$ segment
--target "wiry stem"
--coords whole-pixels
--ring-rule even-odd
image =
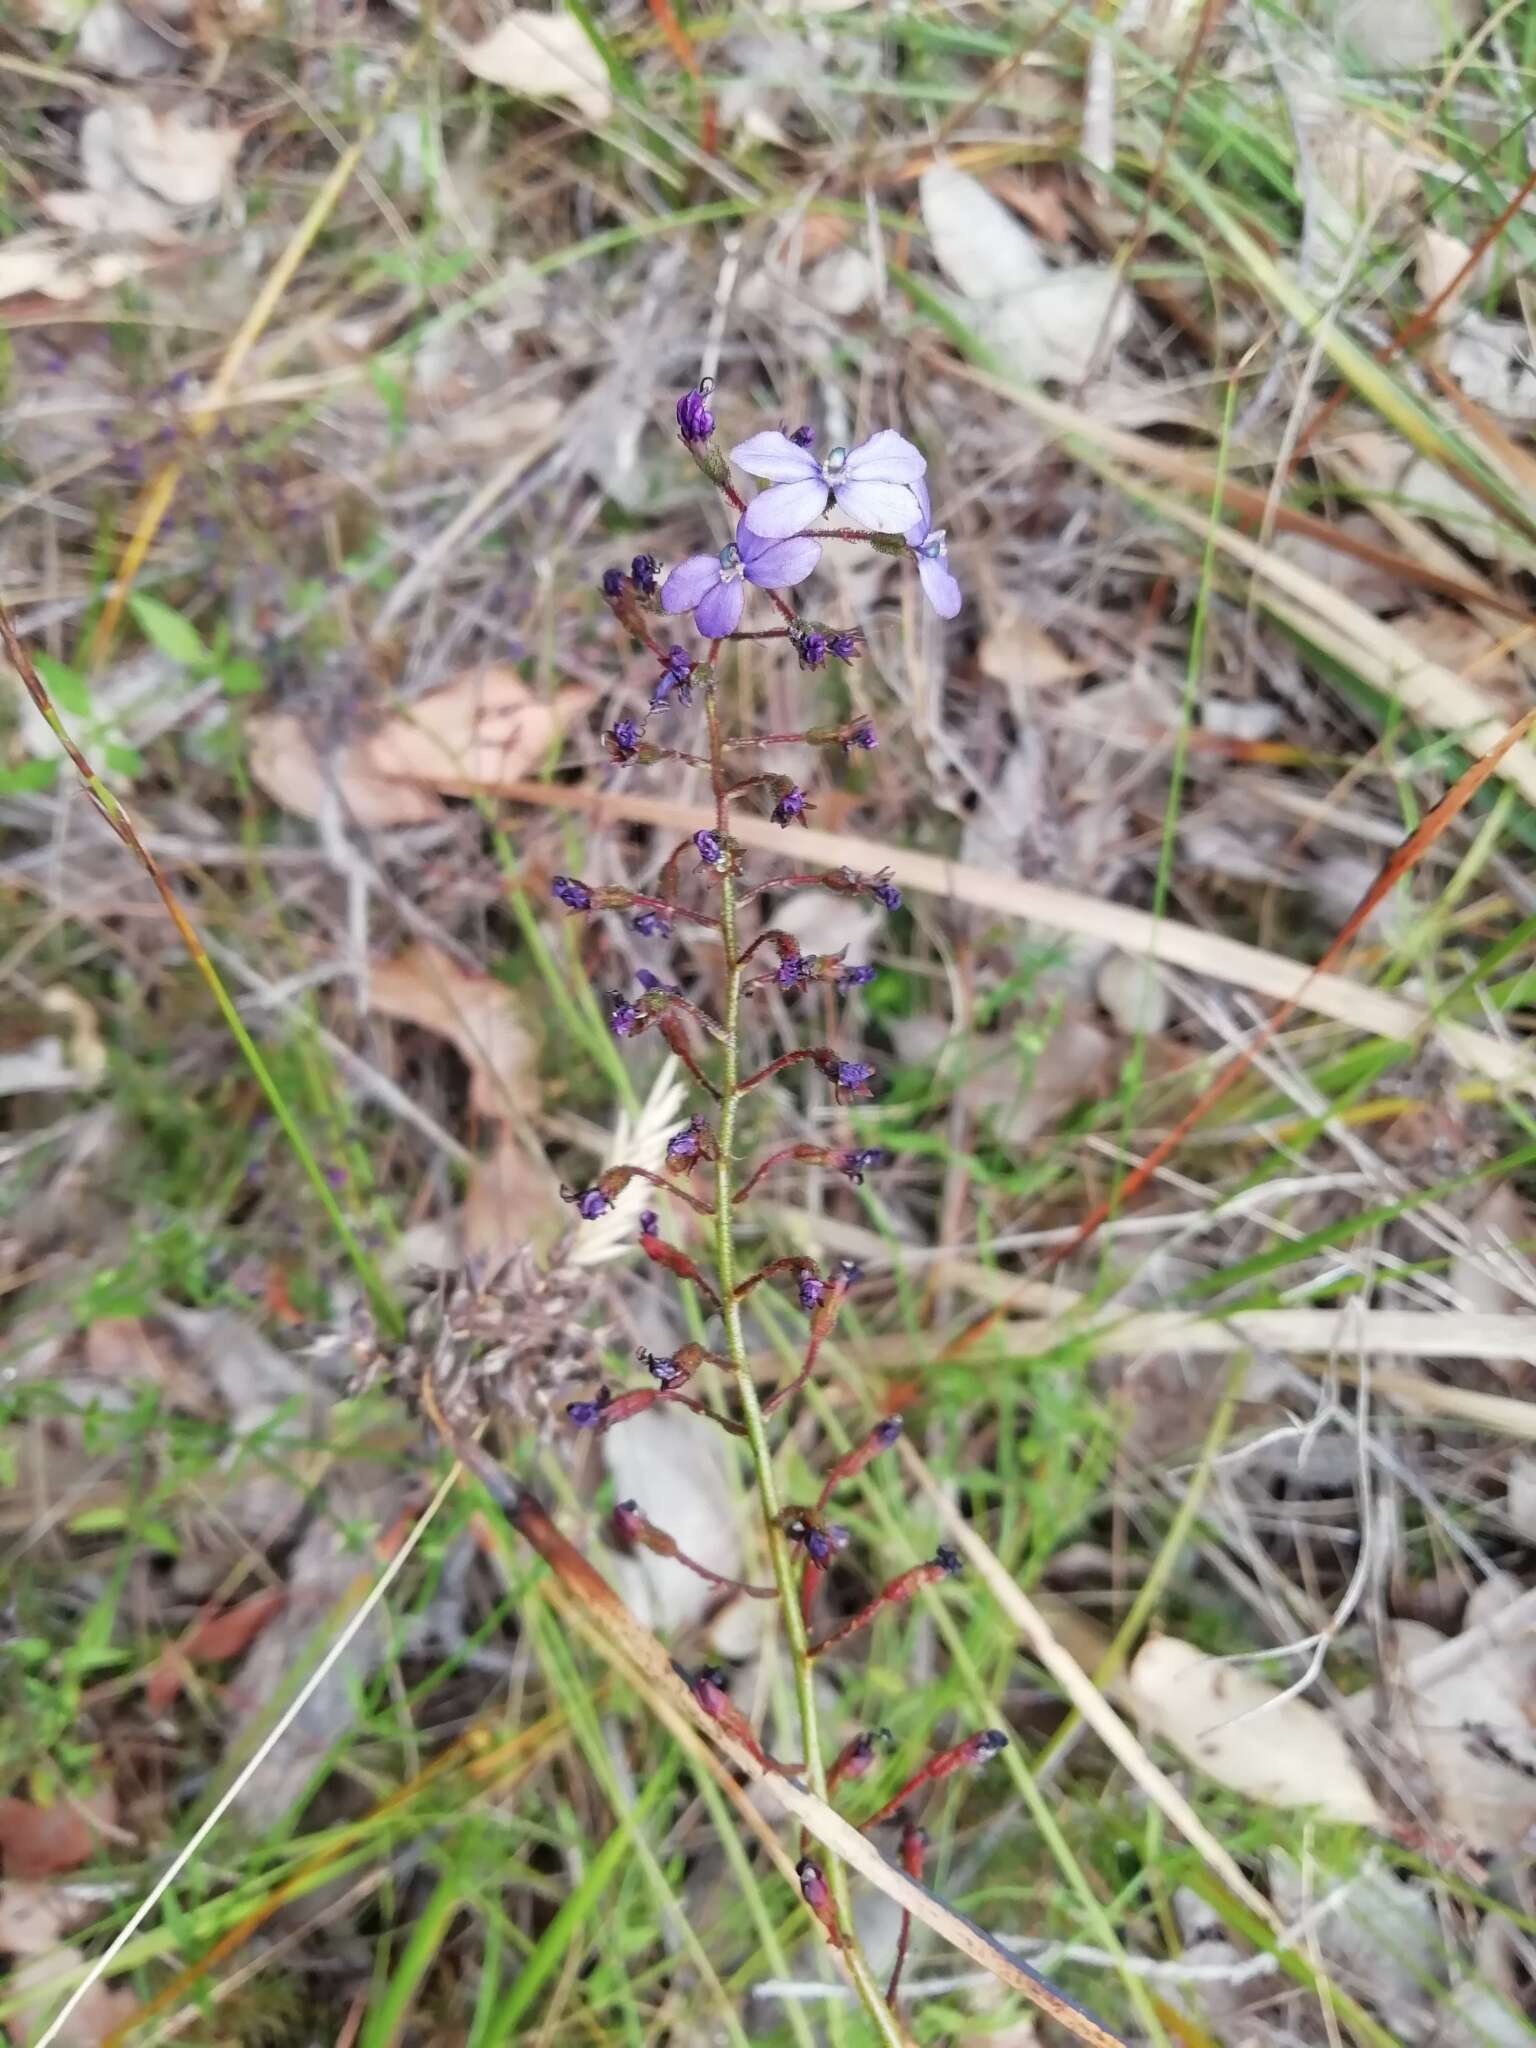
[[[828,1788],[821,1746],[811,1660],[789,1545],[780,1520],[781,1506],[766,1422],[749,1369],[737,1291],[733,1224],[733,1159],[738,1088],[738,1049],[741,1001],[741,966],[736,928],[736,877],[726,871],[720,881],[720,912],[725,975],[724,1042],[720,1081],[721,1108],[717,1124],[715,1254],[726,1353],[735,1375],[793,1673],[809,1789],[825,1802]],[[846,1873],[839,1860],[827,1855],[824,1866],[844,1938],[844,1954],[850,1976],[882,2042],[901,2048],[901,2036],[855,1939]],[[706,698],[712,777],[721,816],[725,781],[717,699],[712,684]]]

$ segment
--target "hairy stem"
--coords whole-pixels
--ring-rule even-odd
[[[736,926],[736,877],[726,872],[720,879],[720,913],[725,976],[724,1041],[720,1080],[721,1107],[717,1125],[715,1252],[726,1354],[734,1370],[794,1678],[808,1787],[819,1799],[827,1800],[827,1784],[820,1739],[812,1667],[789,1544],[780,1522],[781,1505],[765,1417],[753,1384],[742,1331],[741,1305],[737,1298],[733,1208],[733,1158],[738,1088],[738,1062],[742,972]],[[882,2042],[901,2048],[901,2036],[855,1940],[847,1878],[840,1861],[828,1855],[824,1863],[845,1941],[844,1954],[850,1976]],[[723,816],[724,769],[717,701],[712,684],[706,700],[713,782]]]

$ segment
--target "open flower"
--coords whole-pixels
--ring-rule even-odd
[[[673,569],[661,587],[660,602],[665,613],[693,612],[696,629],[710,639],[722,639],[735,632],[743,611],[746,582],[764,589],[790,588],[802,582],[815,570],[821,551],[818,543],[804,536],[770,538],[748,528],[745,514],[737,525],[735,542],[714,555],[701,554],[687,558]]]
[[[915,488],[920,507],[919,518],[905,529],[903,536],[915,557],[920,582],[928,601],[939,616],[948,620],[956,615],[962,603],[961,588],[947,565],[946,530],[932,528],[930,497],[925,483],[919,481]]]
[[[859,526],[880,533],[907,533],[920,507],[914,489],[924,475],[927,463],[919,450],[892,429],[884,429],[851,448],[835,447],[823,459],[778,430],[759,433],[732,449],[731,458],[742,470],[771,484],[748,504],[742,522],[751,533],[773,541],[803,532],[834,499],[842,513]]]

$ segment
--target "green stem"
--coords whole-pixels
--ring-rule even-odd
[[[765,1419],[749,1369],[736,1288],[733,1156],[738,1096],[741,971],[736,929],[736,876],[728,871],[721,877],[720,910],[725,979],[724,1040],[720,1076],[721,1104],[717,1128],[714,1250],[726,1351],[735,1375],[794,1678],[807,1785],[824,1804],[829,1793],[820,1742],[813,1673],[788,1541],[780,1521],[781,1506]],[[840,1860],[827,1853],[823,1857],[824,1872],[837,1907],[848,1973],[883,2043],[901,2048],[903,2039],[855,1939],[847,1877]],[[706,705],[715,791],[725,787],[717,700],[711,686]]]

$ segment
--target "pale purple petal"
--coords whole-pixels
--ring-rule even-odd
[[[694,622],[698,631],[709,639],[722,639],[733,633],[740,621],[744,604],[745,584],[739,577],[729,582],[723,582],[707,593],[695,609]]]
[[[812,574],[820,559],[821,547],[816,540],[804,534],[777,541],[766,541],[751,532],[743,521],[738,523],[737,542],[747,579],[760,588],[781,589],[799,584]]]
[[[905,534],[913,525],[918,505],[913,487],[907,484],[866,481],[839,481],[834,487],[834,495],[840,508],[856,526],[877,532]]]
[[[942,618],[949,619],[957,615],[962,603],[962,594],[959,584],[949,570],[944,560],[918,555],[916,559],[919,578],[923,590],[935,612]]]
[[[912,487],[921,509],[919,518],[905,532],[903,536],[909,546],[918,546],[931,528],[931,501],[929,491],[925,481],[920,479]]]
[[[756,434],[730,450],[730,460],[751,475],[776,483],[809,479],[819,475],[819,465],[813,452],[796,444],[781,431],[771,430]]]
[[[892,429],[884,429],[849,450],[843,472],[847,478],[858,481],[915,484],[926,472],[926,459],[916,447]]]
[[[693,610],[721,578],[721,566],[717,555],[700,554],[685,559],[672,570],[662,584],[659,595],[662,609],[667,613],[680,613]]]
[[[820,515],[827,503],[828,488],[819,475],[803,480],[775,485],[757,495],[748,503],[743,518],[745,525],[758,539],[781,540],[800,533]]]

